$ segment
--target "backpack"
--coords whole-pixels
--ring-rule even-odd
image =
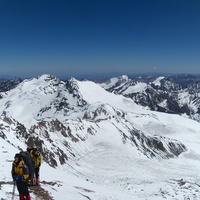
[[[22,151],[18,154],[20,154],[25,163],[28,167],[29,171],[29,179],[32,179],[34,176],[34,171],[35,169],[34,164],[29,152],[27,151]]]

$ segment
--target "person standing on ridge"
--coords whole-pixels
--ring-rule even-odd
[[[42,161],[42,157],[40,153],[37,149],[38,148],[32,148],[34,149],[30,151],[30,154],[33,160],[35,169],[35,172],[34,172],[36,180],[36,185],[39,185],[39,176],[40,168]]]
[[[13,181],[17,182],[16,183],[19,194],[20,200],[25,200],[23,199],[30,200],[31,200],[28,188],[28,184],[29,172],[28,166],[25,163],[20,154],[16,154],[14,158],[14,160],[12,166],[11,174],[12,174]]]

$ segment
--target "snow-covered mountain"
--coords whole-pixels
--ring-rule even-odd
[[[136,77],[131,79],[124,75],[123,76],[112,78],[105,82],[101,84],[106,90],[112,92],[116,94],[120,94],[130,98],[139,105],[145,106],[152,110],[157,111],[176,114],[184,114],[191,118],[200,122],[200,76],[184,75],[160,77],[155,76],[145,77]]]
[[[79,81],[73,78],[65,82],[51,75],[43,75],[39,77],[22,81],[14,88],[1,92],[0,107],[0,139],[3,161],[1,166],[3,170],[0,195],[4,199],[11,199],[12,185],[9,186],[11,162],[15,153],[22,149],[25,150],[27,146],[33,144],[39,147],[44,159],[41,171],[41,178],[42,182],[41,187],[49,191],[50,195],[56,200],[62,200],[66,198],[77,200],[87,199],[96,200],[107,200],[171,199],[200,198],[200,194],[198,193],[200,181],[196,175],[200,172],[199,163],[200,124],[196,121],[176,114],[171,114],[152,111],[136,103],[130,97],[106,91],[112,87],[117,91],[117,84],[120,88],[130,80],[124,75],[120,81],[114,79],[108,84],[100,85],[90,81]],[[42,199],[33,193],[33,198]],[[162,80],[157,80],[157,84]],[[55,183],[51,185],[45,183]]]

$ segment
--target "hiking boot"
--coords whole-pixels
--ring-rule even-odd
[[[28,195],[27,197],[26,195],[26,200],[31,200],[30,195]]]
[[[36,185],[40,185],[39,178],[36,178]]]
[[[24,194],[19,194],[20,200],[25,200],[25,198]]]

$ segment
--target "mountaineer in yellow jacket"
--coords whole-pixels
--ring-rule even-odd
[[[33,160],[35,168],[35,172],[34,172],[36,179],[36,185],[39,185],[39,176],[40,168],[42,161],[42,157],[40,153],[37,149],[38,148],[32,148],[34,149],[30,151],[30,154]]]
[[[17,187],[19,194],[20,200],[25,200],[23,199],[30,200],[31,200],[28,188],[28,184],[29,172],[28,166],[24,163],[24,161],[21,156],[20,154],[16,154],[14,158],[14,160],[12,166],[12,170],[11,172],[13,180],[16,182]]]

